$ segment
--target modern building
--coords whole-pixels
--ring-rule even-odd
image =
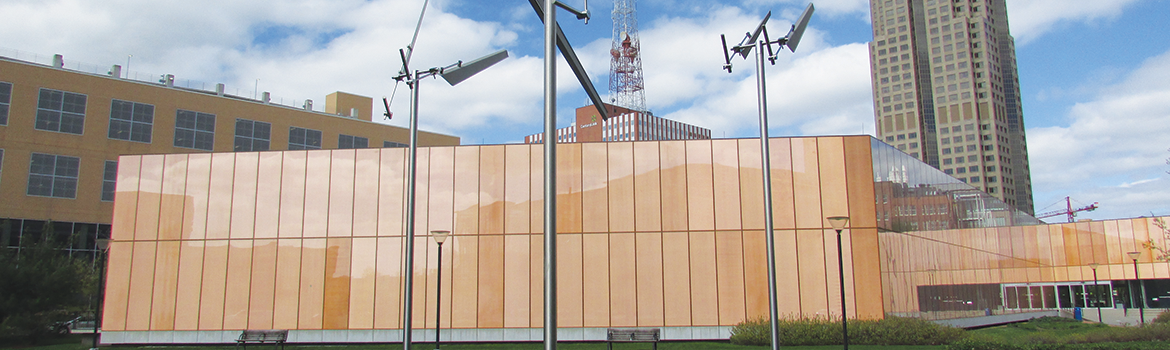
[[[408,129],[372,122],[372,99],[340,92],[327,95],[324,111],[314,110],[308,100],[301,109],[269,102],[266,92],[259,100],[224,93],[222,84],[212,91],[175,86],[173,76],[164,76],[161,82],[123,78],[119,66],[104,74],[64,68],[63,58],[58,55],[47,65],[0,56],[0,197],[0,245],[17,248],[49,232],[64,238],[77,233],[70,250],[82,254],[92,254],[96,237],[109,237],[119,156],[133,154],[204,154],[214,152],[245,152],[275,150],[398,147],[408,143]],[[420,145],[459,145],[460,138],[431,132],[419,132]]]
[[[242,329],[290,329],[290,342],[401,342],[403,276],[412,273],[414,341],[432,341],[437,318],[445,341],[539,341],[542,337],[543,274],[542,149],[538,144],[427,147],[419,149],[414,271],[403,271],[406,151],[392,148],[122,156],[119,165],[102,340],[107,343],[231,343]],[[876,319],[888,313],[933,318],[1058,309],[1073,305],[1134,305],[1136,290],[1146,290],[1149,307],[1163,307],[1159,298],[1170,297],[1170,272],[1149,247],[1166,247],[1167,236],[1157,233],[1158,218],[1048,225],[868,135],[771,138],[779,313],[791,317],[840,317],[840,288],[844,288],[850,318]],[[662,327],[665,339],[726,339],[735,323],[769,314],[760,148],[757,139],[569,143],[558,145],[558,338],[564,341],[603,340],[609,327]],[[838,284],[836,237],[825,216],[850,216],[843,238],[845,286]],[[451,230],[440,262],[429,230]],[[1130,272],[1136,264],[1143,281],[1137,284]],[[1135,265],[1124,253],[1141,252]],[[436,317],[436,300],[442,300],[441,317]]]
[[[557,130],[558,143],[593,142],[671,140],[684,140],[711,139],[711,133],[708,129],[655,116],[648,112],[632,110],[627,108],[606,104],[609,111],[610,118],[602,120],[595,106],[587,106],[576,109],[576,119],[572,125]],[[525,136],[525,143],[530,144],[543,143],[544,133]]]
[[[1005,0],[871,0],[874,41],[870,43],[871,65],[876,129],[880,139],[960,180],[980,189],[1027,213],[1033,213],[1033,205],[1028,157],[1013,39],[1009,31]]]

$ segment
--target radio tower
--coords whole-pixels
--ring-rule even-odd
[[[635,0],[614,0],[614,7],[612,15],[613,25],[613,35],[611,53],[611,66],[609,88],[611,103],[623,107],[639,111],[646,111],[643,77],[636,17]]]

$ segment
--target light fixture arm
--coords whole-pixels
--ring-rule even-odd
[[[585,11],[578,10],[565,3],[560,1],[556,1],[555,5],[570,12],[574,14],[578,20],[583,20],[586,25],[591,17],[591,16],[588,10],[588,1],[584,0],[584,5]]]

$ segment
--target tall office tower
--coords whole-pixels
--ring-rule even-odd
[[[869,44],[877,131],[880,139],[911,155],[963,181],[980,188],[1022,211],[1032,214],[1033,206],[1025,133],[1020,101],[1014,43],[1009,31],[1005,0],[871,0],[874,41]]]

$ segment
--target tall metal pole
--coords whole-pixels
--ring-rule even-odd
[[[544,138],[544,164],[545,168],[544,185],[544,304],[544,350],[555,350],[557,341],[557,329],[556,240],[556,136],[556,25],[556,0],[544,0],[544,98],[545,133]]]
[[[1134,257],[1133,262],[1135,273],[1135,279],[1137,283],[1137,304],[1139,308],[1139,312],[1140,322],[1143,327],[1145,325],[1144,312],[1144,305],[1145,301],[1144,292],[1144,288],[1142,284],[1138,270],[1137,259]]]
[[[419,89],[421,81],[418,77],[419,72],[415,71],[413,75],[407,78],[412,88],[410,122],[410,143],[409,148],[407,196],[405,239],[404,270],[403,343],[404,350],[410,350],[412,337],[413,272],[414,252],[415,217],[415,206],[417,155],[417,137]]]
[[[435,348],[436,350],[440,350],[441,311],[441,294],[442,272],[441,265],[442,267],[442,242],[438,242],[438,262],[436,290],[436,325]]]
[[[839,283],[841,300],[842,314],[843,345],[843,349],[847,350],[849,345],[849,339],[847,329],[847,318],[845,294],[845,281],[843,263],[842,236],[841,238],[842,230],[840,229],[836,229],[837,235],[837,246],[839,269]]]
[[[766,245],[768,272],[768,291],[772,346],[773,350],[779,349],[778,300],[776,286],[776,276],[775,245],[773,220],[769,134],[768,128],[765,75],[765,62],[766,58],[765,51],[767,42],[759,41],[756,55],[758,59],[757,72],[758,94],[758,107],[760,119],[760,137],[762,156],[762,166],[764,190],[764,198]]]
[[[1101,303],[1100,289],[1098,284],[1097,267],[1095,263],[1091,265],[1093,273],[1094,279],[1094,283],[1093,288],[1096,293],[1094,293],[1095,297],[1094,304],[1096,304],[1097,311],[1098,315],[1098,322],[1103,323],[1102,315],[1100,305]]]

